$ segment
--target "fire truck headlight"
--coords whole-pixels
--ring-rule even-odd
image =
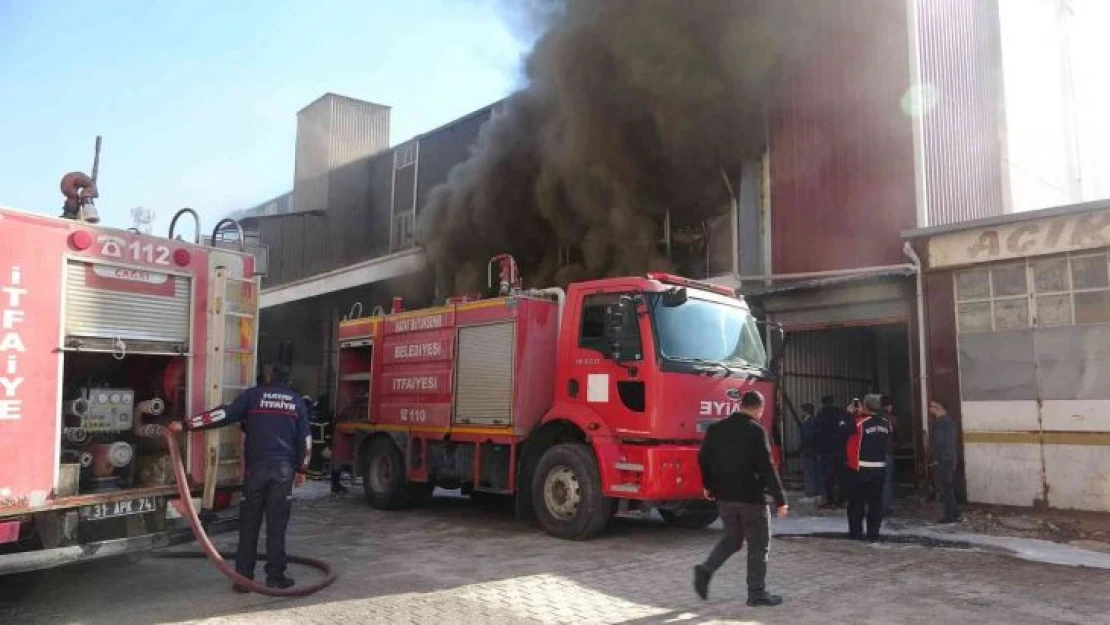
[[[191,261],[191,255],[186,249],[178,249],[173,252],[173,257],[175,264],[181,267],[188,266]]]

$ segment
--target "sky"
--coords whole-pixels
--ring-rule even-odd
[[[1062,0],[1000,0],[1007,137],[1007,169],[1010,180],[1013,210],[1019,211],[1110,198],[1110,82],[1106,65],[1110,55],[1110,0],[1066,0],[1071,9],[1071,16],[1064,25],[1056,18]],[[1075,138],[1075,168],[1068,169],[1068,135]],[[1070,75],[1074,105],[1069,107],[1064,96],[1067,86],[1063,79]],[[1070,58],[1071,72],[1064,72],[1063,53],[1066,49]],[[1069,182],[1073,179],[1081,179],[1074,190]]]
[[[106,225],[130,227],[132,207],[143,206],[156,211],[155,232],[164,234],[174,211],[187,205],[200,211],[206,232],[226,213],[261,203],[292,188],[296,112],[327,91],[392,106],[391,141],[393,145],[489,104],[521,85],[521,58],[532,43],[498,11],[499,0],[326,0],[288,2],[191,0],[187,2],[120,0],[96,3],[61,0],[0,0],[0,205],[59,215],[63,198],[57,186],[67,171],[91,172],[95,135],[103,135],[97,206]]]
[[[59,179],[68,171],[90,172],[95,135],[103,135],[98,207],[105,223],[122,228],[131,225],[130,208],[141,205],[156,211],[155,232],[164,232],[175,210],[188,205],[201,212],[206,230],[230,211],[252,207],[292,188],[296,111],[328,91],[392,106],[391,141],[394,145],[497,100],[522,84],[521,61],[536,35],[504,11],[517,0],[358,0],[191,2],[148,1],[0,0],[0,205],[47,213],[60,213]],[[1110,0],[1069,0],[1074,11],[1063,47],[1054,16],[1060,0],[1001,0],[1007,124],[1007,165],[1015,211],[1110,197],[1110,80],[1105,80],[1105,59],[1110,58]],[[1060,50],[1071,51],[1075,108],[1066,108]],[[1077,167],[1068,170],[1068,134],[1076,138]],[[1078,195],[1068,182],[1081,176]]]

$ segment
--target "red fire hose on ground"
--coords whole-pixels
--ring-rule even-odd
[[[174,433],[163,427],[163,434],[171,455],[179,495],[186,512],[185,516],[203,552],[172,552],[159,555],[168,558],[197,558],[206,557],[232,582],[253,592],[274,597],[302,597],[315,593],[332,584],[337,579],[337,574],[327,562],[318,559],[289,555],[287,561],[316,569],[324,573],[324,579],[314,584],[283,589],[271,588],[240,575],[226,561],[235,555],[222,553],[212,544],[201,524],[189,491],[187,478]],[[259,559],[266,560],[267,554],[259,554]]]

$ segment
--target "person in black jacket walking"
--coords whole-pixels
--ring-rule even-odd
[[[740,411],[712,425],[707,431],[699,453],[699,463],[707,497],[716,501],[726,533],[714,548],[705,562],[694,568],[694,584],[697,594],[705,600],[711,576],[748,541],[747,580],[749,606],[775,606],[782,603],[782,597],[766,592],[766,574],[770,535],[770,523],[766,495],[768,490],[775,501],[780,519],[787,515],[788,508],[780,478],[771,460],[771,452],[766,432],[759,422],[764,406],[764,397],[756,391],[747,391],[740,400]]]
[[[955,476],[957,461],[958,430],[955,421],[948,414],[946,407],[940,401],[934,400],[929,403],[929,411],[933,418],[929,441],[931,465],[938,494],[944,505],[944,514],[939,523],[959,523],[960,515],[955,492]]]

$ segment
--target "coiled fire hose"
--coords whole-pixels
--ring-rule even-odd
[[[291,587],[286,589],[271,588],[240,575],[234,568],[227,563],[227,559],[234,558],[234,554],[221,553],[212,543],[201,524],[190,493],[184,466],[178,448],[175,433],[166,428],[162,428],[163,435],[170,452],[179,496],[185,509],[185,516],[203,552],[172,552],[159,555],[165,558],[197,558],[206,557],[232,582],[253,592],[274,597],[300,597],[310,595],[332,584],[337,579],[337,574],[327,562],[318,559],[291,555],[287,557],[289,562],[304,565],[318,570],[324,573],[324,579],[312,585]],[[258,554],[259,560],[267,560],[267,554]]]

